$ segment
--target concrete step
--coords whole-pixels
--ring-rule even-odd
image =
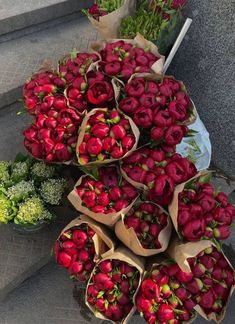
[[[90,41],[97,39],[97,34],[86,17],[79,17],[77,19],[53,26],[45,30],[39,31],[14,40],[11,40],[0,44],[0,64],[1,68],[0,83],[0,108],[11,104],[22,97],[22,86],[27,79],[36,71],[41,67],[45,59],[49,58],[56,62],[60,57],[67,53],[75,47],[82,51],[87,50]]]
[[[81,1],[73,0],[42,0],[38,1],[26,0],[20,1],[10,0],[6,1],[4,0],[0,0],[0,36],[20,30],[43,23],[54,20],[57,18],[72,14],[78,12],[83,8],[89,6],[92,2],[92,0],[79,0]]]

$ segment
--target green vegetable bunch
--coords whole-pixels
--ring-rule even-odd
[[[99,0],[95,1],[98,6],[99,6],[100,10],[102,10],[108,13],[112,13],[110,12],[114,11],[122,6],[124,2],[124,0],[111,0],[113,1],[107,0]]]
[[[43,162],[39,162],[29,157],[19,154],[14,162],[10,161],[8,162],[0,161],[0,222],[5,224],[11,221],[13,221],[18,224],[35,224],[43,221],[47,222],[53,219],[53,215],[47,210],[47,205],[59,205],[67,185],[66,180],[58,177],[58,167],[49,165]]]

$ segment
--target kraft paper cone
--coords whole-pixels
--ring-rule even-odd
[[[167,251],[171,257],[171,258],[175,260],[183,271],[187,272],[191,272],[187,259],[191,257],[195,257],[201,252],[210,247],[215,246],[215,244],[208,240],[204,240],[196,242],[191,242],[184,244],[177,238],[173,241],[171,245]],[[194,309],[204,318],[209,321],[213,320],[217,323],[220,323],[224,318],[229,301],[232,295],[235,288],[235,285],[233,285],[230,290],[230,293],[227,302],[222,311],[219,315],[214,313],[207,315],[200,306],[201,305],[196,305]],[[221,250],[223,255],[227,261],[232,270],[234,270],[230,262],[223,253]]]
[[[80,145],[83,141],[84,136],[87,123],[90,117],[98,111],[108,112],[108,108],[96,108],[91,111],[87,114],[83,120],[79,133],[78,138],[76,150],[77,154],[78,162],[79,164],[79,147]],[[128,151],[122,158],[122,159],[128,156],[134,151],[136,150],[138,144],[140,133],[138,128],[135,124],[130,117],[127,116],[122,113],[123,117],[129,120],[132,132],[135,138],[135,143],[131,150]],[[106,159],[103,161],[98,161],[90,162],[83,166],[100,165],[111,163],[118,160],[119,159]]]
[[[185,186],[193,180],[205,175],[211,173],[210,171],[204,170],[198,173],[193,177],[185,182],[176,186],[174,192],[172,201],[168,207],[168,209],[172,222],[177,233],[179,237],[181,237],[178,227],[178,210],[179,194],[184,190]]]
[[[85,175],[81,177],[80,178],[77,183],[76,183],[73,191],[69,193],[68,197],[67,197],[72,204],[75,208],[77,210],[83,214],[84,214],[90,217],[96,221],[100,223],[104,224],[110,227],[112,227],[120,218],[122,213],[125,214],[129,211],[134,203],[138,197],[138,195],[129,206],[115,213],[108,214],[100,213],[95,213],[90,210],[86,207],[82,205],[82,201],[76,191],[76,187],[80,185],[81,184],[84,177],[88,177]]]
[[[153,43],[144,38],[140,33],[137,33],[136,37],[133,39],[120,39],[114,38],[116,39],[111,39],[112,37],[106,41],[100,41],[92,42],[90,47],[95,53],[99,53],[106,45],[108,43],[114,43],[114,42],[122,40],[131,44],[137,47],[144,49],[148,48],[151,53],[155,55],[158,59],[151,67],[152,71],[155,73],[162,75],[165,61],[165,56],[161,55],[158,50],[157,46]],[[135,75],[139,75],[137,72]]]
[[[115,38],[119,37],[118,36],[119,30],[122,20],[126,17],[134,14],[136,6],[136,1],[134,0],[124,0],[123,4],[121,7],[114,11],[106,15],[101,17],[99,17],[99,21],[90,16],[88,16],[88,18],[93,26],[93,27],[97,29],[97,30],[104,39]]]
[[[113,252],[116,246],[116,242],[113,238],[113,236],[111,232],[104,226],[96,222],[92,219],[84,215],[81,215],[75,219],[68,224],[62,231],[58,238],[59,241],[61,235],[65,232],[69,230],[74,227],[77,227],[83,224],[87,224],[90,228],[94,230],[96,234],[93,237],[94,244],[96,255],[96,260],[93,261],[95,261],[99,260],[102,255],[108,251]]]
[[[172,226],[171,223],[169,215],[166,213],[162,207],[156,204],[153,205],[155,205],[159,208],[166,214],[168,218],[168,222],[166,227],[160,232],[158,238],[160,243],[162,247],[159,249],[147,249],[142,246],[133,228],[126,228],[124,221],[125,216],[123,213],[121,216],[121,220],[116,223],[115,228],[115,234],[131,251],[140,256],[146,257],[155,255],[165,251],[167,249],[171,235]],[[139,205],[139,204],[143,202],[138,202],[134,204],[134,207]]]
[[[85,298],[85,302],[89,309],[94,313],[95,317],[96,317],[103,320],[107,320],[107,319],[104,315],[97,311],[95,311],[94,307],[90,305],[87,301],[87,290],[91,281],[92,276],[95,272],[96,267],[98,267],[99,263],[105,260],[114,259],[115,259],[126,262],[133,266],[139,271],[140,275],[139,284],[133,297],[134,301],[137,294],[142,281],[143,273],[144,275],[145,266],[145,262],[144,258],[138,257],[131,252],[131,251],[126,248],[121,246],[116,250],[113,252],[108,252],[103,255],[103,257],[94,269],[88,282],[86,292]],[[125,318],[120,322],[114,322],[110,320],[109,321],[115,324],[116,323],[126,324],[131,318],[135,312],[136,310],[136,306],[134,305],[132,309],[126,318]]]

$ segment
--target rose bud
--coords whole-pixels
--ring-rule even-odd
[[[101,123],[97,123],[99,124],[94,125],[91,129],[90,131],[92,132],[94,136],[99,138],[101,139],[105,137],[108,133],[109,132],[109,128],[108,125]]]
[[[188,311],[192,311],[196,305],[196,303],[190,298],[184,301],[184,306]]]
[[[99,194],[98,198],[98,202],[100,205],[105,207],[108,206],[110,201],[109,200],[109,196],[107,192],[103,192]]]
[[[198,258],[198,262],[202,263],[207,269],[209,269],[213,268],[215,262],[214,259],[207,255],[203,255]]]
[[[174,184],[172,180],[169,176],[165,175],[160,175],[156,180],[154,186],[153,191],[157,196],[161,196],[165,194],[170,194],[173,192],[174,188]]]
[[[27,140],[32,141],[34,141],[36,139],[37,135],[37,131],[34,127],[30,127],[24,131],[23,134]]]
[[[139,105],[139,104],[138,100],[133,97],[128,97],[124,99],[122,99],[119,103],[119,108],[124,112],[127,114],[133,114],[137,109]]]
[[[175,274],[176,280],[177,278],[180,282],[185,283],[186,283],[190,282],[193,278],[193,273],[191,272],[185,272],[181,270],[180,270]]]
[[[212,305],[213,306],[215,299],[213,292],[210,289],[209,291],[201,294],[199,300],[199,305],[204,309],[211,309]]]
[[[214,233],[214,237],[221,240],[226,239],[231,235],[231,231],[230,231],[228,226],[227,225],[224,225],[220,226],[216,226],[218,227],[214,228],[213,233]]]
[[[204,219],[194,219],[196,220],[192,220],[185,224],[182,230],[182,235],[189,241],[196,241],[200,240],[203,236],[205,232],[205,223]]]
[[[89,255],[87,251],[86,250],[82,250],[78,252],[78,259],[83,262],[87,262],[89,259]]]
[[[228,264],[226,259],[221,255],[218,261],[217,260],[217,265],[221,267],[222,268],[227,267]]]
[[[123,137],[121,141],[121,145],[126,151],[127,149],[127,151],[131,149],[135,143],[135,137],[132,135],[129,135],[125,136],[124,139]]]
[[[105,316],[109,319],[110,319],[115,322],[116,322],[120,321],[123,317],[123,314],[121,309],[119,305],[109,305],[107,310],[105,312]]]
[[[122,147],[116,146],[114,147],[113,147],[110,153],[111,157],[114,159],[119,159],[124,155],[124,151],[123,151]]]
[[[126,136],[126,132],[124,128],[122,126],[118,125],[114,125],[114,127],[113,125],[110,131],[110,136],[115,139],[117,140],[122,139]]]
[[[151,129],[150,135],[151,139],[155,141],[159,141],[163,139],[164,135],[164,132],[163,128],[157,127],[155,127]]]
[[[136,198],[137,197],[137,193],[136,189],[131,185],[127,184],[123,186],[122,187],[122,195],[124,199],[128,199],[131,200]]]
[[[186,108],[180,101],[174,100],[175,101],[171,101],[168,106],[168,110],[170,113],[176,120],[183,121],[187,118],[187,115]]]
[[[103,148],[103,146],[101,140],[99,138],[95,138],[93,137],[89,139],[86,146],[88,153],[92,155],[96,156],[100,154]]]
[[[122,195],[122,193],[121,189],[117,187],[114,187],[110,189],[109,194],[109,198],[113,201],[115,202],[116,201],[120,199]]]
[[[165,169],[166,170],[166,174],[171,178],[172,178],[174,182],[178,184],[179,183],[183,182],[183,180],[185,176],[185,171],[181,164],[176,161],[173,161],[168,164]]]
[[[198,278],[194,278],[191,282],[187,283],[187,289],[193,294],[197,294],[199,292],[203,289],[203,282]]]
[[[155,115],[153,120],[154,124],[158,127],[168,127],[172,125],[174,121],[174,120],[167,110],[162,110],[158,111],[156,115]]]
[[[110,137],[105,137],[102,142],[103,145],[103,149],[108,152],[110,152],[115,145],[116,144],[116,140],[114,138]]]
[[[128,175],[131,179],[137,182],[144,183],[145,183],[146,171],[142,169],[142,168],[138,166],[134,166],[130,171]]]
[[[151,109],[143,107],[139,107],[135,112],[133,116],[133,120],[137,126],[140,126],[144,128],[149,128],[152,126],[153,120],[153,112]]]
[[[145,83],[144,79],[140,78],[137,78],[133,80],[125,86],[125,92],[126,92],[128,96],[133,97],[141,97],[145,91]]]
[[[120,199],[116,201],[114,205],[114,209],[117,211],[119,211],[125,208],[129,205],[129,202],[128,201],[123,199]]]
[[[151,279],[146,279],[142,282],[141,286],[141,289],[142,295],[148,299],[158,299],[160,295],[160,289],[158,285]]]
[[[204,193],[200,193],[198,196],[198,204],[201,205],[202,209],[206,212],[210,212],[215,206],[215,199],[211,196],[208,195]]]
[[[164,151],[155,149],[156,150],[151,150],[150,155],[150,156],[154,161],[159,162],[164,161],[165,159],[165,153]]]
[[[76,262],[74,262],[70,265],[69,270],[70,275],[75,275],[79,273],[83,270],[83,264],[78,261]]]
[[[182,140],[182,139],[185,135],[185,128],[184,126],[176,125],[174,126],[170,126],[167,130],[165,134],[165,140],[167,145],[173,146],[179,144]]]
[[[105,211],[105,207],[100,205],[96,205],[90,209],[95,213],[104,213]]]
[[[95,304],[95,308],[96,307],[98,311],[103,312],[106,310],[105,304],[105,300],[103,298],[99,298],[99,300],[98,298]]]
[[[178,221],[179,226],[184,226],[190,219],[190,213],[188,208],[179,208],[177,221]]]
[[[213,196],[214,192],[214,189],[212,185],[208,183],[204,183],[202,186],[201,191],[206,194]],[[200,177],[199,179],[199,183],[203,183],[204,177]]]
[[[104,72],[112,76],[114,76],[118,74],[121,70],[121,65],[118,61],[114,61],[116,62],[109,63],[104,66]]]
[[[139,295],[138,295],[136,299],[136,303],[137,309],[139,312],[145,312],[143,313],[150,311],[150,310],[152,306],[152,304],[150,300],[144,298],[143,296]]]
[[[174,312],[172,308],[168,305],[164,304],[160,304],[160,305],[157,312],[157,317],[159,320],[159,321],[163,322],[167,322],[173,319],[174,319]]]
[[[65,268],[69,268],[70,264],[71,264],[71,260],[72,260],[71,256],[66,253],[62,251],[63,252],[59,252],[57,260],[58,264],[63,266]]]
[[[80,230],[74,230],[72,234],[72,239],[74,243],[79,247],[77,248],[83,248],[87,240],[87,235],[84,231]]]
[[[106,260],[102,262],[99,264],[99,267],[101,272],[106,274],[112,271],[113,267],[112,269],[112,263],[110,261]]]
[[[77,247],[75,243],[72,241],[68,240],[64,242],[63,242],[62,246],[64,250],[64,252],[70,255],[71,256],[75,254],[77,254]]]
[[[191,266],[191,269],[195,277],[200,277],[204,276],[204,275],[206,271],[206,269],[204,265],[199,263],[197,263],[194,267],[193,265],[193,269]]]
[[[219,192],[216,197],[216,200],[220,203],[221,203],[222,206],[225,207],[228,205],[228,197],[225,193],[221,192]]]
[[[180,300],[184,302],[189,296],[189,294],[187,290],[185,288],[181,287],[175,290],[175,294]]]
[[[214,211],[214,220],[218,222],[223,224],[224,225],[230,225],[232,223],[232,219],[230,214],[225,211],[227,210],[223,209],[225,208],[219,207]]]

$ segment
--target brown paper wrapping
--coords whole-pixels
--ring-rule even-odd
[[[164,210],[160,205],[154,204],[155,205],[163,211],[168,217],[168,223],[166,227],[160,232],[158,237],[159,241],[160,242],[162,247],[159,249],[149,249],[143,248],[133,228],[126,228],[125,224],[124,223],[124,219],[125,215],[123,213],[121,216],[121,220],[116,223],[115,228],[115,234],[131,251],[140,256],[146,257],[155,255],[165,251],[167,249],[171,235],[172,226],[171,223],[169,215]],[[134,206],[139,204],[142,202],[137,202]]]
[[[82,224],[87,224],[90,228],[94,230],[96,234],[93,237],[94,244],[96,255],[96,259],[93,261],[95,261],[99,260],[104,253],[109,252],[113,252],[116,246],[116,242],[113,238],[112,234],[107,228],[91,219],[85,215],[81,215],[72,221],[63,229],[58,238],[59,239],[62,234],[68,230],[69,230],[74,227],[80,226]]]
[[[99,21],[90,16],[88,16],[88,18],[93,26],[93,27],[97,29],[97,30],[104,39],[115,38],[119,37],[118,36],[119,30],[121,23],[122,19],[133,14],[134,14],[136,6],[136,1],[134,0],[124,0],[124,2],[122,6],[121,7],[105,16],[99,17]]]
[[[160,81],[164,78],[163,77],[160,73],[154,72],[156,73],[139,73],[133,74],[129,80],[128,79],[128,83],[134,79],[134,78],[141,77],[145,79],[150,80]],[[181,124],[185,125],[189,125],[193,124],[196,120],[198,115],[197,110],[193,101],[190,99],[191,104],[192,114],[188,119],[181,123]],[[164,77],[175,79],[175,80],[180,82],[182,87],[184,91],[188,94],[187,90],[184,84],[181,80],[177,80],[172,76],[168,75],[164,75]],[[119,110],[121,111],[120,108]]]
[[[81,177],[75,185],[74,190],[69,193],[68,197],[67,197],[72,204],[75,208],[75,209],[84,214],[90,217],[96,221],[100,223],[104,224],[110,227],[112,227],[120,218],[122,213],[125,214],[129,211],[134,203],[138,197],[138,195],[136,198],[129,206],[115,213],[106,214],[102,213],[95,213],[90,210],[86,207],[82,205],[82,201],[76,191],[76,187],[80,185],[81,184],[83,179],[83,178],[87,176],[85,175]]]
[[[215,246],[215,244],[208,240],[204,240],[196,242],[190,242],[183,244],[177,237],[171,244],[167,251],[171,258],[175,260],[183,271],[187,272],[191,272],[187,259],[191,257],[195,257],[201,252],[210,247]],[[213,320],[217,323],[220,323],[224,318],[229,301],[232,295],[235,288],[235,285],[233,285],[230,290],[230,293],[227,302],[222,311],[218,316],[214,313],[208,315],[204,313],[203,309],[197,304],[194,309],[204,318],[209,321]],[[230,262],[223,253],[223,255],[228,263],[230,267],[234,270]]]
[[[185,182],[178,185],[175,188],[172,201],[168,207],[168,209],[172,222],[177,233],[180,238],[181,236],[178,229],[178,202],[179,198],[178,197],[180,193],[184,190],[186,184],[192,181],[193,180],[198,178],[202,176],[210,173],[210,171],[204,170],[198,173],[193,177]]]
[[[109,108],[96,108],[87,114],[83,120],[82,124],[80,128],[76,149],[78,161],[79,164],[79,147],[83,140],[87,123],[91,115],[92,116],[96,111],[100,111],[107,112]],[[131,150],[126,153],[122,158],[122,159],[128,156],[134,151],[136,150],[138,144],[140,133],[138,128],[134,123],[131,118],[127,116],[122,113],[123,116],[127,119],[128,119],[131,127],[132,132],[135,138],[135,143]],[[118,160],[119,159],[107,159],[103,161],[98,161],[90,162],[83,166],[99,165],[108,164],[106,163],[111,163]]]
[[[144,275],[145,266],[145,262],[144,258],[138,257],[131,252],[131,251],[126,248],[121,246],[116,250],[113,252],[108,252],[103,255],[102,259],[97,265],[97,267],[101,261],[112,259],[118,259],[118,260],[126,262],[135,267],[140,273],[140,275],[139,284],[133,297],[134,301],[137,294],[142,281],[143,273]],[[90,305],[87,301],[87,290],[86,291],[86,295],[85,300],[86,304],[91,311],[93,312],[96,317],[103,320],[107,320],[107,319],[104,315],[97,311],[95,311],[94,307]],[[120,323],[124,324],[128,323],[128,322],[135,312],[136,310],[135,304],[132,309],[126,318],[125,318],[120,322],[114,322],[110,320],[110,322],[114,323]],[[95,272],[95,267],[88,282],[87,287],[88,288],[89,285],[94,272]]]
[[[104,48],[107,43],[112,43],[117,41],[122,40],[143,49],[149,48],[151,53],[155,55],[158,59],[151,67],[152,71],[155,73],[162,75],[165,61],[165,57],[159,53],[157,46],[151,42],[147,40],[139,33],[137,33],[136,37],[133,39],[120,39],[114,38],[116,39],[110,39],[114,37],[110,37],[107,41],[98,41],[91,43],[91,49],[97,53],[98,53]],[[134,75],[139,75],[138,73]]]

